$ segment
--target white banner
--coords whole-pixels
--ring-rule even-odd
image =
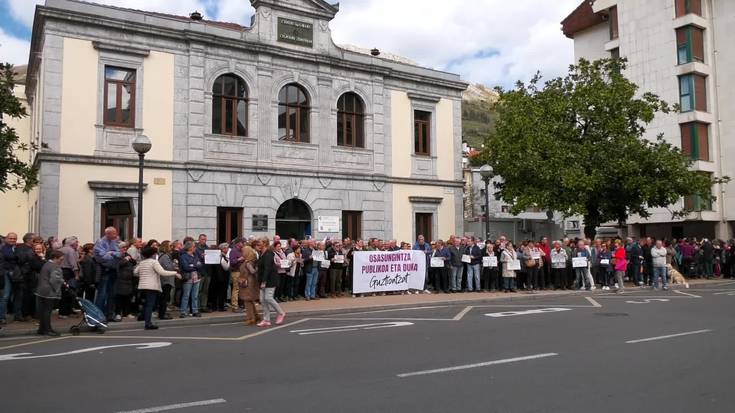
[[[365,293],[395,291],[402,291],[410,289],[423,290],[426,276],[426,255],[423,251],[404,250],[395,252],[383,251],[355,251],[353,259],[353,293]]]

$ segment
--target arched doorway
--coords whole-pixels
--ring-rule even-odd
[[[306,203],[296,198],[285,201],[278,209],[276,215],[276,234],[283,239],[294,238],[298,240],[302,240],[308,235],[312,235],[312,218],[310,209]]]

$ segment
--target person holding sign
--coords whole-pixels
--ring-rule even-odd
[[[455,238],[452,245],[448,247],[449,252],[451,257],[450,262],[451,266],[450,285],[450,292],[457,293],[461,291],[462,283],[462,278],[463,264],[462,257],[464,254],[464,249],[461,245],[460,238]]]
[[[467,267],[467,290],[470,291],[481,292],[480,278],[480,274],[482,259],[482,250],[479,245],[479,241],[474,238],[476,237],[471,237],[470,243],[467,247],[466,252],[469,255],[470,261]]]
[[[327,255],[326,246],[324,242],[319,242],[317,245],[317,250],[314,251],[314,256],[315,266],[318,262],[318,278],[317,282],[318,298],[327,298],[326,291],[328,282],[330,262]]]
[[[500,290],[499,276],[498,255],[500,254],[500,250],[492,243],[488,241],[483,251],[483,279],[487,281],[483,282],[486,290],[491,291]]]
[[[612,277],[612,267],[610,263],[612,256],[612,254],[608,248],[607,243],[602,243],[599,248],[597,255],[598,270],[598,274],[602,284],[602,290],[610,290],[610,284]]]
[[[344,269],[345,256],[342,253],[340,241],[335,241],[327,252],[327,258],[330,263],[329,272],[329,276],[330,296],[333,297],[342,297],[342,273]]]
[[[529,241],[527,245],[523,250],[523,258],[526,264],[527,280],[526,290],[539,290],[539,273],[542,262],[542,256],[543,252],[539,249],[533,241]]]
[[[550,253],[551,259],[551,266],[552,278],[555,290],[561,289],[566,290],[568,285],[567,268],[567,264],[568,256],[565,249],[562,248],[560,241],[554,241],[553,248]]]
[[[303,259],[301,246],[299,244],[295,244],[291,251],[287,256],[287,260],[289,267],[286,279],[285,293],[287,300],[291,301],[296,299],[298,293],[299,285],[303,264]]]
[[[573,266],[576,276],[574,289],[590,291],[592,287],[589,282],[587,275],[588,266],[590,255],[590,251],[585,245],[584,241],[580,240],[575,251],[573,260]]]
[[[520,269],[520,262],[517,257],[517,255],[512,242],[508,241],[504,249],[501,254],[501,261],[503,264],[503,269],[502,273],[503,277],[504,289],[505,293],[512,292],[516,292],[516,287],[515,283],[516,275],[516,271]]]
[[[275,298],[278,302],[282,302],[286,301],[285,289],[287,273],[291,266],[291,264],[287,259],[286,255],[281,242],[274,243],[273,245],[274,263],[277,269],[278,275],[278,282],[275,289]]]

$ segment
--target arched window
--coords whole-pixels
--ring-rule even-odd
[[[292,83],[283,87],[279,93],[278,100],[278,132],[279,140],[308,143],[310,141],[309,112],[309,100],[305,91],[301,86]]]
[[[361,98],[357,94],[352,92],[344,93],[339,99],[337,106],[338,111],[337,126],[337,145],[362,148],[365,146],[364,133],[364,105]]]
[[[248,97],[246,84],[243,80],[232,74],[226,74],[218,77],[215,81],[212,92],[212,133],[219,134],[237,136],[247,136]]]

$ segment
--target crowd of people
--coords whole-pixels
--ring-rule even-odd
[[[418,250],[425,254],[427,267],[424,293],[500,292],[571,289],[586,291],[597,289],[623,291],[626,282],[635,286],[667,289],[671,275],[680,273],[689,278],[735,277],[735,239],[728,242],[707,240],[601,239],[526,240],[516,244],[502,236],[495,240],[452,236],[447,240],[426,241],[420,234],[414,243],[378,240],[282,240],[277,235],[273,238],[240,238],[218,245],[209,245],[206,234],[172,241],[142,240],[137,238],[121,241],[115,228],[109,227],[97,242],[81,245],[77,237],[43,239],[29,232],[20,241],[16,233],[9,233],[0,242],[0,327],[7,322],[8,313],[17,322],[38,321],[38,334],[57,335],[50,325],[53,311],[62,319],[78,314],[78,297],[95,303],[111,323],[131,318],[143,321],[145,329],[158,329],[152,318],[164,320],[173,318],[170,312],[177,312],[179,317],[201,317],[201,313],[230,311],[244,314],[247,325],[267,326],[284,323],[286,314],[278,303],[294,300],[316,300],[352,294],[352,257],[358,251]],[[422,293],[417,290],[392,292],[396,294]]]

